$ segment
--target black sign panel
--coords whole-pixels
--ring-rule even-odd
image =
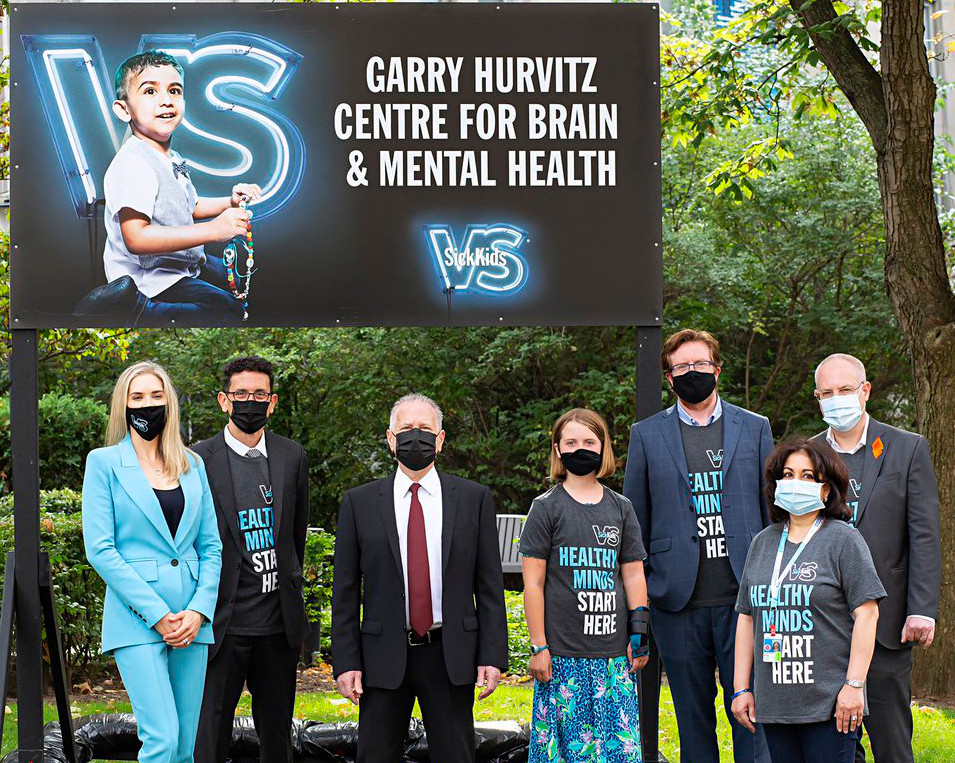
[[[659,325],[662,303],[658,6],[646,4],[465,5],[131,4],[22,4],[12,9],[12,320],[18,328],[203,325],[298,326],[371,325]],[[250,211],[251,239],[241,232]]]

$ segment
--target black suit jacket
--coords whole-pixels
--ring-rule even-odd
[[[869,546],[877,572],[888,595],[880,604],[877,639],[885,648],[902,649],[901,634],[907,615],[937,617],[941,577],[939,499],[936,479],[927,442],[923,436],[883,424],[870,417],[866,442],[861,494],[859,500],[857,526]],[[881,453],[874,447],[881,440]],[[825,440],[825,431],[815,437]]]
[[[332,612],[332,657],[335,677],[352,670],[363,670],[363,686],[397,689],[405,676],[407,647],[404,583],[395,513],[392,475],[346,492],[340,509],[336,539]],[[442,491],[443,523],[442,527],[443,649],[449,680],[457,686],[475,682],[478,665],[498,666],[503,672],[507,665],[507,629],[494,501],[488,488],[462,478],[439,472]]]
[[[279,579],[279,591],[284,628],[290,647],[300,647],[307,626],[302,590],[305,547],[309,514],[307,461],[302,445],[266,430],[266,445],[273,496],[274,523],[276,528],[275,542]],[[215,655],[228,628],[240,574],[241,558],[234,492],[228,453],[229,449],[222,430],[217,435],[195,445],[192,449],[203,459],[212,490],[222,545],[222,567],[213,627],[215,640],[209,651],[209,659]]]

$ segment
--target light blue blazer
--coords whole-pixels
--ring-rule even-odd
[[[152,627],[167,613],[193,609],[207,618],[195,639],[195,643],[213,644],[212,622],[217,598],[221,563],[221,545],[211,491],[202,460],[189,453],[190,470],[179,478],[185,497],[184,513],[173,539],[158,500],[139,463],[129,436],[115,446],[93,450],[87,457],[82,506],[84,542],[88,561],[107,584],[102,627],[102,652],[107,653],[119,648],[161,641],[163,637]]]

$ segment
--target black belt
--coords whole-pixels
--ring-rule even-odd
[[[442,634],[442,628],[437,628],[427,631],[421,638],[412,630],[407,630],[407,638],[409,646],[419,646],[440,641]]]

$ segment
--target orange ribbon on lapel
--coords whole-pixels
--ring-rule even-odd
[[[872,446],[872,451],[874,458],[879,459],[882,454],[884,450],[884,445],[880,437],[877,437]]]

